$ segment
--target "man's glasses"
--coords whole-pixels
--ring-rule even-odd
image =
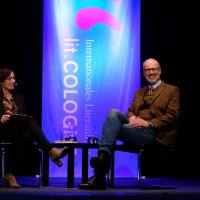
[[[152,70],[153,73],[158,72],[158,70],[161,68],[157,67],[159,68],[154,68],[144,69],[145,73],[150,73]]]

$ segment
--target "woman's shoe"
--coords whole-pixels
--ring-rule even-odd
[[[68,147],[65,147],[61,150],[58,149],[54,147],[49,151],[49,155],[52,161],[59,167],[61,167],[63,164],[61,160],[60,162],[60,159],[66,156],[68,152]]]
[[[18,184],[17,183],[14,175],[9,173],[8,172],[3,180],[3,185],[7,188],[19,188],[22,187]]]

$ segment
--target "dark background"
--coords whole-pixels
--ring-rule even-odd
[[[181,115],[177,145],[177,157],[174,162],[174,176],[181,177],[196,178],[200,178],[199,133],[200,135],[199,127],[200,123],[199,114],[199,80],[200,36],[200,18],[199,5],[198,1],[188,0],[141,0],[141,71],[142,69],[142,62],[146,59],[152,57],[159,61],[162,69],[162,73],[161,78],[167,83],[175,85],[179,87],[181,92]],[[28,114],[32,115],[40,125],[41,121],[42,78],[42,63],[43,19],[43,0],[7,0],[0,3],[0,28],[1,32],[0,39],[0,66],[10,65],[14,67],[17,78],[17,82],[21,92],[25,97]],[[147,83],[141,74],[142,78],[141,82],[142,86]]]

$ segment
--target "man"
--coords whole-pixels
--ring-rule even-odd
[[[180,111],[179,88],[165,83],[166,82],[160,80],[161,68],[157,60],[150,58],[143,63],[143,74],[148,83],[149,86],[143,87],[136,91],[134,99],[125,116],[118,110],[114,109],[109,112],[103,127],[98,153],[98,157],[91,158],[90,164],[94,169],[94,176],[92,176],[88,182],[79,184],[79,189],[107,189],[105,177],[109,169],[110,163],[110,156],[113,154],[115,146],[117,140],[120,140],[129,145],[134,146],[142,146],[148,144],[156,145],[156,143],[160,143],[164,145],[175,146],[176,134],[176,127]]]

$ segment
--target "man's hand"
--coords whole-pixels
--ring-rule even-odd
[[[10,119],[10,115],[8,114],[6,114],[2,116],[1,119],[1,123],[4,123]]]
[[[148,128],[149,126],[148,122],[138,117],[134,116],[133,116],[129,118],[130,124],[129,122],[130,125],[135,127],[139,129],[143,127]]]

